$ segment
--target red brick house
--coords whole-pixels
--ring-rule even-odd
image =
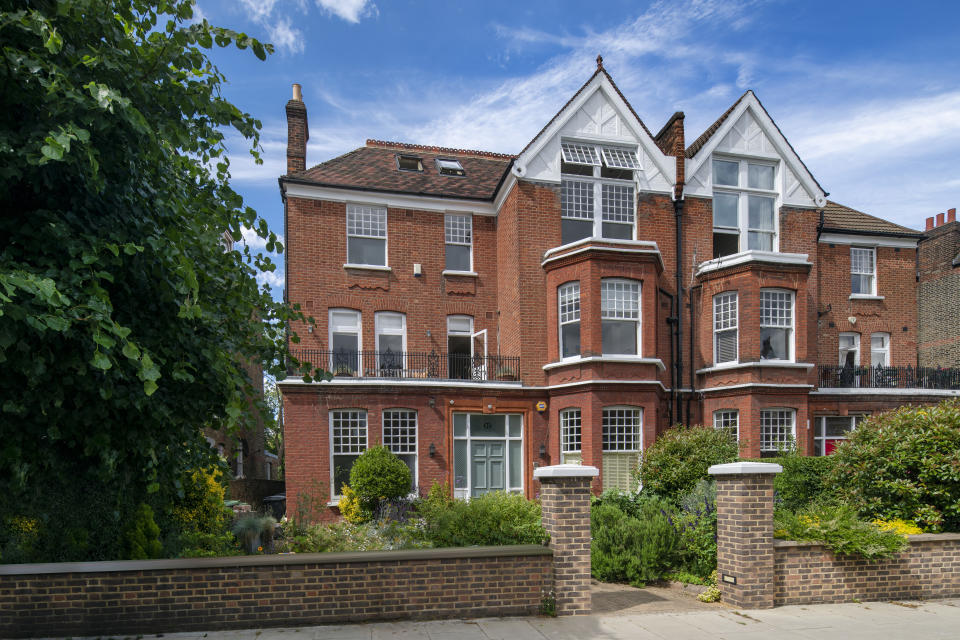
[[[769,455],[794,441],[803,453],[828,452],[859,415],[909,402],[927,402],[954,391],[928,390],[899,370],[917,365],[916,244],[922,234],[831,202],[752,91],[748,91],[692,144],[686,147],[683,113],[674,114],[656,135],[639,118],[598,59],[598,69],[546,126],[515,155],[368,140],[365,146],[310,168],[306,167],[307,117],[297,84],[288,105],[288,171],[279,180],[286,212],[286,296],[315,318],[317,327],[293,326],[301,339],[294,352],[336,374],[330,382],[306,383],[292,377],[280,383],[284,399],[287,492],[290,500],[319,480],[332,506],[353,461],[365,448],[383,443],[407,461],[421,490],[437,482],[448,482],[458,497],[500,488],[535,495],[534,467],[581,460],[603,471],[593,488],[630,487],[639,452],[674,423],[706,423],[737,432],[745,456]]]

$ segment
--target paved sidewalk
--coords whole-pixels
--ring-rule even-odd
[[[578,640],[590,638],[617,640],[725,640],[767,639],[800,640],[835,638],[854,640],[922,639],[927,640],[960,638],[960,599],[920,602],[888,602],[829,605],[790,606],[767,610],[738,610],[721,607],[668,613],[633,613],[629,608],[618,612],[566,618],[541,618],[537,617],[452,621],[374,623],[216,632],[163,634],[164,640]]]

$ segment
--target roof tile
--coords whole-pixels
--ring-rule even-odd
[[[920,236],[921,232],[888,221],[859,211],[832,201],[828,200],[824,209],[824,229],[843,231],[843,230],[909,236]]]

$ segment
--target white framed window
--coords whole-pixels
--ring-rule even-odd
[[[438,158],[436,161],[437,170],[439,175],[463,177],[465,175],[465,171],[460,162],[460,161],[453,159],[442,159]]]
[[[376,359],[377,375],[396,376],[404,369],[404,361],[406,350],[406,319],[405,314],[394,312],[376,312],[375,317],[376,349]]]
[[[523,414],[481,414],[453,413],[453,434],[454,456],[453,464],[454,484],[454,496],[458,498],[469,498],[493,491],[502,491],[522,493],[524,488],[523,443]]]
[[[849,435],[866,416],[862,415],[852,415],[848,416],[823,416],[816,418],[816,422],[814,438],[814,455],[818,456],[829,455],[834,451],[837,445],[848,439]]]
[[[331,372],[335,375],[355,376],[361,371],[360,364],[361,344],[361,313],[355,310],[347,309],[329,309],[329,342],[331,354],[330,359]]]
[[[778,251],[778,223],[776,213],[779,193],[776,187],[776,168],[774,164],[742,159],[724,158],[714,158],[712,162],[714,192],[713,201],[714,258],[747,250]]]
[[[348,204],[346,210],[347,216],[347,264],[387,267],[387,211],[385,207],[354,204]]]
[[[634,170],[641,169],[636,149],[583,142],[563,141],[561,145],[561,225],[562,245],[588,238],[619,239],[633,240],[636,236],[635,225],[636,195]]]
[[[771,360],[794,361],[794,292],[790,291],[770,289],[761,289],[761,360]]]
[[[563,409],[559,414],[560,424],[561,457],[563,464],[582,464],[581,439],[581,410],[578,408]]]
[[[444,218],[445,230],[445,270],[452,271],[471,272],[473,267],[472,262],[472,216],[468,214],[445,214]]]
[[[336,500],[343,485],[349,483],[350,471],[355,461],[367,448],[368,439],[367,416],[367,411],[360,409],[339,409],[330,411],[329,416],[330,423],[331,479],[331,494]]]
[[[640,282],[632,280],[610,278],[601,280],[601,310],[602,354],[617,354],[640,355]]]
[[[838,342],[839,346],[839,365],[843,367],[854,368],[860,366],[860,334],[853,332],[843,332],[839,334]]]
[[[713,297],[714,327],[714,364],[738,361],[738,292],[724,292]]]
[[[851,247],[851,295],[876,295],[876,248]]]
[[[602,409],[602,479],[603,489],[619,489],[625,491],[635,491],[638,487],[635,474],[639,461],[639,453],[642,447],[642,409],[634,407],[607,407]]]
[[[418,466],[417,462],[418,442],[418,415],[416,411],[407,409],[388,409],[383,411],[382,420],[382,427],[383,445],[405,463],[410,471],[411,481],[411,494],[415,494],[418,486]]]
[[[560,357],[561,359],[580,356],[580,285],[578,281],[564,283],[558,289],[558,306]]]
[[[722,409],[713,412],[713,424],[715,429],[728,432],[733,435],[736,440],[739,441],[739,412],[735,409]]]
[[[892,366],[890,350],[890,334],[883,332],[871,333],[871,367],[888,367]]]
[[[777,409],[768,409],[760,411],[760,448],[762,457],[776,456],[782,451],[792,449],[796,440],[795,425],[795,416],[797,412],[793,409],[779,408]]]

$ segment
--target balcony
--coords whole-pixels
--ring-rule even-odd
[[[291,353],[295,358],[331,372],[336,377],[395,380],[431,380],[485,382],[519,380],[520,356],[508,356],[492,355],[486,356],[432,351],[428,353],[421,352],[335,351],[291,347]]]
[[[827,366],[821,365],[818,369],[818,388],[902,389],[960,390],[960,368],[888,367],[872,367]]]

